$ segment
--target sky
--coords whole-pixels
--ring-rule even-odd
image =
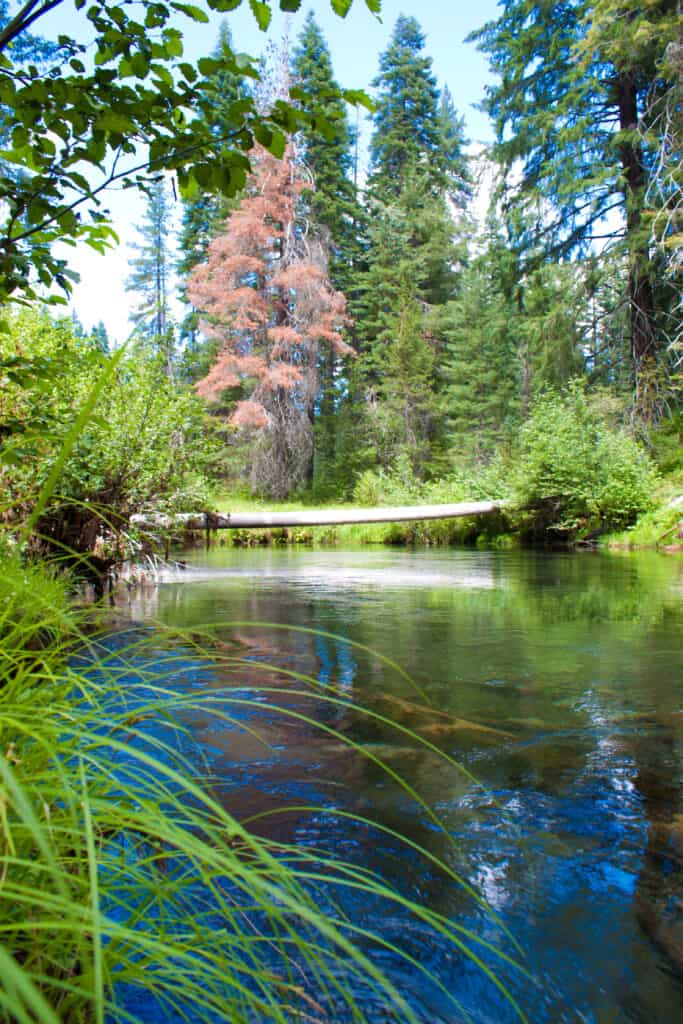
[[[486,115],[476,109],[490,78],[486,61],[472,43],[465,43],[466,35],[497,16],[497,0],[480,0],[476,3],[448,0],[383,0],[381,20],[369,12],[363,0],[355,0],[345,20],[334,15],[327,0],[303,4],[301,11],[291,17],[291,38],[295,42],[308,9],[312,7],[331,51],[336,79],[345,88],[362,88],[372,94],[371,80],[377,75],[379,56],[387,48],[397,17],[402,14],[415,16],[426,36],[425,53],[433,59],[433,69],[440,86],[448,85],[459,113],[464,116],[467,136],[474,145],[491,141],[491,128]],[[102,320],[112,340],[121,343],[130,333],[129,311],[135,304],[135,295],[125,290],[130,258],[135,255],[132,245],[140,239],[136,228],[144,212],[144,199],[133,191],[110,190],[105,199],[121,244],[103,257],[84,245],[63,250],[72,268],[81,274],[81,282],[75,287],[71,305],[87,330]],[[285,17],[276,10],[268,34],[259,30],[245,0],[242,8],[223,16],[210,11],[210,23],[201,25],[179,17],[178,27],[184,32],[185,58],[195,60],[214,50],[221,21],[225,19],[231,30],[235,49],[257,56],[263,53],[270,40],[281,40]],[[69,5],[60,6],[37,26],[44,35],[67,33],[80,40],[84,39],[84,16]],[[370,129],[366,124],[365,139]]]

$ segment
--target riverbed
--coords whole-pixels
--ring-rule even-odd
[[[665,1024],[681,1019],[683,959],[683,561],[649,552],[626,554],[380,549],[218,548],[184,554],[188,566],[126,596],[124,608],[133,621],[197,629],[211,623],[217,650],[236,652],[231,665],[202,671],[202,683],[234,694],[239,711],[232,726],[197,711],[188,720],[197,756],[229,810],[271,837],[329,851],[380,873],[411,898],[420,900],[523,963],[526,973],[484,956],[532,1021]],[[435,986],[424,985],[401,959],[384,954],[383,964],[426,1022],[503,1022],[519,1019],[508,999],[467,953],[444,949],[436,937],[396,916],[379,923],[383,934],[432,970],[461,1008]],[[398,832],[445,861],[466,885],[458,885],[392,836]],[[378,909],[350,900],[345,912],[376,927]],[[391,773],[401,776],[438,817],[439,826]],[[179,671],[173,686],[197,685],[191,674]],[[385,1022],[380,1006],[370,1019]],[[379,831],[359,819],[376,820]]]

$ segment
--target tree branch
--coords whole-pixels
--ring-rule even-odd
[[[84,203],[94,199],[101,193],[116,182],[135,174],[146,171],[151,174],[156,169],[163,171],[165,162],[163,158],[153,161],[144,161],[135,166],[116,172],[116,166],[121,152],[119,148],[115,157],[112,169],[106,179],[98,186],[81,195],[70,204],[64,206],[55,211],[52,215],[41,222],[12,237],[8,235],[0,239],[0,248],[7,250],[13,245],[26,239],[37,233],[43,231],[65,214],[73,211]],[[174,157],[189,157],[219,142],[225,142],[241,134],[244,128],[240,127],[211,142],[188,146],[176,152]]]
[[[34,10],[41,0],[30,0],[5,27],[0,33],[0,53],[16,38],[21,34],[43,15],[61,4],[64,0],[47,0],[38,10]]]

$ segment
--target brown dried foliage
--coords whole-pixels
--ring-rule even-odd
[[[312,454],[312,412],[319,385],[317,374],[318,353],[321,343],[329,345],[340,355],[354,354],[342,337],[347,321],[345,297],[330,286],[327,270],[327,254],[323,243],[312,238],[298,218],[299,194],[311,184],[302,180],[291,142],[281,161],[259,146],[250,154],[253,170],[246,196],[225,223],[224,231],[209,244],[207,262],[197,267],[188,281],[188,298],[202,315],[201,329],[206,336],[220,340],[221,346],[215,366],[197,386],[198,393],[209,400],[218,399],[226,389],[241,385],[247,397],[237,403],[231,421],[236,426],[261,432],[260,454],[252,466],[252,483],[258,489],[279,497],[286,494],[306,477]]]

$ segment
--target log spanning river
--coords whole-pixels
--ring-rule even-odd
[[[187,554],[188,568],[126,598],[132,620],[190,627],[220,622],[219,640],[236,643],[246,658],[239,669],[213,672],[210,684],[255,694],[248,722],[268,744],[236,724],[218,726],[208,711],[188,719],[200,763],[213,774],[228,810],[243,818],[274,807],[294,809],[263,821],[267,834],[331,851],[384,874],[394,885],[492,941],[491,914],[468,893],[431,872],[411,851],[341,815],[303,813],[302,804],[347,809],[408,836],[448,861],[503,922],[523,951],[528,977],[499,970],[533,1024],[567,1022],[669,1024],[682,1019],[683,982],[683,561],[650,553],[624,555],[369,549],[218,549]],[[463,1008],[460,1016],[438,987],[426,987],[404,963],[385,954],[382,966],[402,988],[424,1022],[505,1023],[517,1019],[508,1002],[476,965],[396,915],[379,924],[387,938],[430,967]],[[461,763],[468,776],[401,732],[310,698],[306,711],[399,771],[437,811],[446,829],[440,832],[375,763],[312,724],[259,710],[258,685],[276,686],[284,706],[295,706],[290,683],[270,666],[303,673],[408,728]],[[345,908],[361,926],[376,926],[376,908],[359,903]],[[176,668],[174,686],[196,686],[189,661],[186,674]],[[417,686],[369,651],[368,647],[400,664]],[[262,623],[311,628],[319,633],[272,628]],[[366,1006],[368,1018],[384,1024],[387,1016]]]

